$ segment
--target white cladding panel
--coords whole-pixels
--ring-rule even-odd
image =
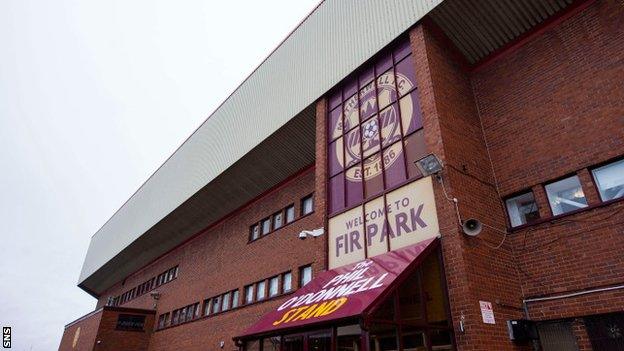
[[[152,227],[308,106],[342,79],[438,5],[443,0],[327,0],[322,3],[201,126],[95,234],[92,238],[79,280],[83,282]]]

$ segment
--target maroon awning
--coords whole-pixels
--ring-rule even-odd
[[[324,272],[296,292],[274,311],[268,313],[236,339],[241,339],[282,330],[305,326],[367,314],[388,295],[403,278],[413,272],[428,254],[437,247],[438,239],[432,238],[410,246]]]

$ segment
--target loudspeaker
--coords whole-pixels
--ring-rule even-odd
[[[482,230],[482,224],[479,220],[471,218],[463,222],[462,227],[464,234],[468,235],[469,236],[477,236]]]

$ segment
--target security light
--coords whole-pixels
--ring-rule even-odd
[[[298,236],[300,240],[304,240],[308,237],[312,237],[315,238],[324,234],[324,228],[318,228],[320,229],[310,230],[305,230],[301,232],[300,232]]]
[[[415,164],[424,177],[431,175],[439,173],[443,168],[443,164],[435,154],[430,154],[416,161],[415,160]]]

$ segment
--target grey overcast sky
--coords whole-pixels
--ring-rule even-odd
[[[97,1],[63,0],[1,0],[0,9],[0,325],[13,327],[13,348],[17,350],[56,350],[65,324],[93,310],[96,300],[75,286],[91,236],[155,170],[317,4],[318,0],[221,1],[195,0],[115,0]]]

